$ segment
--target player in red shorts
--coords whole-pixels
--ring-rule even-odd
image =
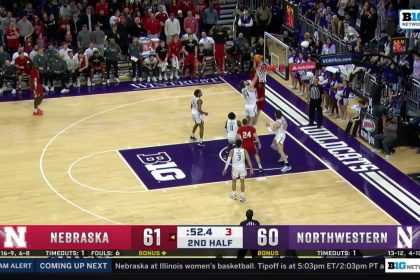
[[[32,62],[29,62],[28,66],[29,70],[29,83],[30,89],[34,96],[34,108],[33,115],[36,116],[42,116],[43,112],[39,107],[42,102],[43,98],[43,89],[41,81],[39,72],[36,67],[34,67]]]
[[[253,154],[258,165],[259,171],[260,172],[264,171],[263,170],[259,156],[256,148],[254,142],[254,138],[258,145],[258,149],[261,149],[261,143],[257,134],[256,131],[255,127],[248,125],[248,123],[247,119],[243,119],[242,122],[242,126],[238,128],[238,129],[237,133],[242,140],[243,142],[242,147],[246,150],[247,150],[249,154]]]

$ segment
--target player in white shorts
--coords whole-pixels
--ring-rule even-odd
[[[284,144],[286,137],[286,132],[288,124],[281,111],[276,109],[275,116],[275,121],[270,124],[268,121],[266,124],[266,126],[269,131],[275,134],[271,147],[279,153],[280,157],[279,162],[284,162],[284,165],[280,172],[286,172],[291,170],[292,168],[288,161],[288,157],[284,151]]]
[[[245,99],[245,114],[247,118],[249,126],[250,125],[255,125],[257,113],[257,95],[255,87],[255,84],[257,80],[257,75],[256,75],[250,84],[248,81],[242,81],[240,82],[241,92]]]
[[[225,167],[222,173],[224,177],[232,160],[232,192],[230,196],[233,200],[237,200],[236,185],[236,181],[239,177],[241,183],[241,187],[240,202],[244,202],[246,199],[244,192],[245,192],[245,178],[247,174],[245,159],[250,169],[250,175],[253,176],[253,170],[252,163],[249,156],[248,152],[242,147],[242,142],[239,138],[236,141],[236,147],[231,150],[225,165]]]
[[[194,96],[191,103],[192,118],[195,123],[192,130],[192,134],[190,135],[190,139],[194,141],[196,141],[195,132],[198,126],[200,129],[199,133],[200,135],[200,139],[198,143],[199,146],[204,146],[203,140],[204,130],[204,119],[203,115],[207,116],[208,112],[203,111],[202,108],[203,101],[201,100],[202,93],[200,89],[196,89],[194,92]]]
[[[229,154],[230,151],[234,146],[236,142],[237,138],[237,133],[238,127],[242,126],[240,121],[236,119],[236,117],[235,113],[231,112],[228,115],[228,119],[225,124],[225,130],[227,134],[227,137],[229,144],[228,148],[226,150],[226,154]]]

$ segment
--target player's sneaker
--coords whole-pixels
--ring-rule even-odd
[[[106,85],[106,81],[104,80],[102,80],[102,85]]]
[[[168,80],[166,73],[165,73],[163,78],[165,82],[166,81]]]
[[[116,83],[120,83],[120,79],[118,78],[114,78],[114,79]]]
[[[204,142],[200,141],[200,143],[199,141],[197,145],[203,147],[205,146]]]
[[[148,83],[152,82],[151,81],[150,77],[148,77],[147,80]]]
[[[237,194],[235,193],[231,193],[230,196],[231,199],[233,200],[237,200]]]
[[[192,134],[190,137],[190,140],[195,141],[198,139],[194,136]]]
[[[50,89],[50,92],[54,92],[54,88],[53,85]]]
[[[87,81],[87,85],[88,87],[92,86],[92,83],[90,78],[88,78]]]
[[[61,94],[64,94],[69,93],[69,90],[64,88],[61,90]]]
[[[110,79],[107,79],[106,82],[109,86],[110,83]]]
[[[292,169],[291,165],[286,165],[281,169],[281,173],[282,171],[283,173],[291,170]]]
[[[387,160],[389,160],[391,156],[390,155],[386,155],[385,158]]]
[[[74,87],[80,88],[80,79],[77,79],[76,86]]]
[[[157,81],[156,77],[152,77],[152,81],[154,82],[158,82]]]
[[[13,89],[11,92],[12,95],[15,95],[16,93],[16,89]]]
[[[240,198],[240,202],[245,202],[246,201],[246,197],[243,195],[241,195]]]
[[[376,153],[381,151],[379,150],[381,149],[374,148],[372,148],[371,151]]]
[[[259,168],[258,170],[260,174],[261,173],[263,172],[263,168]]]
[[[42,112],[39,108],[37,111],[33,112],[33,115],[36,116],[42,116],[43,114],[43,110]]]

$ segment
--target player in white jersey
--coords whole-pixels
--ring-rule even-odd
[[[236,117],[235,113],[231,112],[228,115],[228,119],[225,124],[225,130],[227,134],[227,137],[229,144],[228,148],[226,150],[226,154],[229,154],[230,150],[234,147],[235,144],[237,139],[238,139],[237,134],[238,127],[242,126],[240,121],[236,119]]]
[[[252,81],[250,84],[248,81],[242,81],[240,82],[241,92],[245,99],[245,114],[247,118],[249,126],[250,125],[255,125],[256,121],[257,111],[257,95],[255,87],[255,84],[257,80],[257,74]]]
[[[203,111],[202,108],[203,101],[201,100],[202,93],[200,89],[196,89],[194,92],[194,96],[191,103],[192,118],[195,123],[192,130],[192,134],[190,135],[190,139],[194,141],[196,141],[195,132],[198,126],[200,129],[199,133],[200,135],[200,139],[198,143],[199,146],[204,146],[203,140],[204,130],[204,119],[203,115],[207,116],[208,112]]]
[[[266,126],[269,131],[275,134],[271,147],[279,153],[280,157],[279,162],[284,162],[284,165],[280,172],[286,172],[291,170],[292,168],[288,161],[288,157],[284,151],[284,144],[286,137],[286,132],[288,125],[286,120],[280,110],[276,110],[275,115],[276,120],[270,124],[268,121],[266,124]]]
[[[245,194],[245,178],[247,174],[246,166],[245,161],[247,162],[250,169],[250,175],[253,176],[253,170],[252,163],[249,156],[248,152],[242,147],[242,142],[239,138],[236,141],[236,147],[232,149],[229,153],[229,155],[225,165],[225,167],[222,173],[224,177],[232,160],[232,192],[230,196],[233,200],[237,200],[236,185],[236,181],[238,178],[240,179],[241,187],[240,201],[243,202],[246,200]]]

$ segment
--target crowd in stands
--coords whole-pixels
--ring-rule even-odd
[[[129,62],[131,78],[135,82],[143,80],[153,82],[199,76],[215,72],[222,74],[228,71],[250,71],[252,54],[262,54],[263,39],[252,44],[248,33],[238,32],[235,36],[231,28],[217,25],[220,15],[220,5],[218,0],[173,0],[166,2],[162,0],[153,1],[145,0],[101,0],[97,1],[87,0],[76,1],[62,0],[50,0],[41,2],[23,1],[4,3],[0,10],[0,68],[2,72],[0,80],[0,93],[3,93],[4,85],[8,82],[12,95],[21,93],[23,80],[28,76],[28,60],[32,61],[40,73],[43,86],[46,92],[54,91],[55,80],[61,83],[61,93],[67,93],[71,87],[80,87],[81,81],[91,87],[97,82],[105,84],[120,81],[120,65],[122,61]]]

